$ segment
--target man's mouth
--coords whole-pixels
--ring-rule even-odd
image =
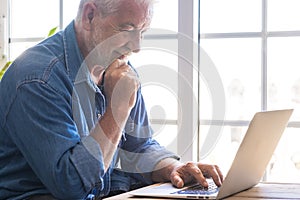
[[[119,59],[127,61],[129,56],[132,54],[130,53],[126,53],[128,54],[124,54],[117,58]]]
[[[121,55],[118,59],[124,60],[128,58],[127,57],[126,55]]]

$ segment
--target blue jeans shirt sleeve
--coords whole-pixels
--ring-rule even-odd
[[[58,198],[78,199],[78,197],[84,197],[95,185],[96,182],[101,184],[104,174],[104,169],[101,152],[98,143],[88,136],[88,137],[81,139],[77,132],[76,126],[72,118],[70,103],[66,102],[70,99],[63,96],[53,88],[46,83],[41,84],[39,81],[31,80],[24,83],[17,88],[17,94],[13,101],[7,114],[6,123],[6,129],[15,144],[25,158],[30,167],[50,192]],[[36,102],[33,107],[32,102]],[[48,112],[39,112],[45,110]],[[33,184],[28,184],[29,187]]]

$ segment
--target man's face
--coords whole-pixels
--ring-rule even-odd
[[[97,17],[96,25],[94,29],[93,29],[91,41],[93,48],[97,48],[97,53],[100,57],[100,64],[106,67],[110,65],[114,60],[118,59],[124,59],[133,52],[138,52],[140,49],[140,45],[142,37],[143,32],[148,29],[151,21],[151,8],[144,5],[138,5],[133,1],[129,0],[124,2],[119,11],[104,18],[100,16]]]

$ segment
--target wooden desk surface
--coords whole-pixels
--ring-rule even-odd
[[[239,193],[230,197],[229,197],[225,199],[232,200],[238,200],[242,199],[247,200],[253,200],[266,199],[271,200],[286,199],[296,199],[300,200],[300,183],[259,183],[254,187],[248,190]],[[126,193],[112,197],[104,199],[107,200],[141,200],[146,199],[150,200],[151,198],[147,197],[148,198],[134,197],[127,193]],[[153,198],[153,199],[157,200],[161,200],[158,198]],[[160,199],[163,200],[167,200],[165,199]]]

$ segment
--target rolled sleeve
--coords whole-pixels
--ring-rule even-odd
[[[144,144],[139,146],[140,147],[134,150],[134,151],[122,149],[120,151],[121,162],[122,170],[128,173],[135,174],[134,176],[141,181],[145,183],[149,184],[153,183],[151,178],[151,174],[154,170],[157,164],[162,160],[168,158],[173,158],[179,161],[179,157],[175,154],[167,150],[163,147],[159,145],[156,141],[152,139],[147,139],[149,140],[145,140]],[[136,139],[130,137],[126,139],[132,145]]]
[[[71,159],[74,164],[75,167],[78,172],[85,172],[83,173],[78,173],[81,178],[83,185],[87,187],[87,189],[95,187],[95,183],[96,183],[98,187],[101,186],[97,189],[103,190],[104,187],[103,182],[103,175],[105,174],[104,169],[104,163],[101,151],[99,144],[95,141],[93,137],[89,136],[88,136],[82,139],[82,145],[78,145],[75,149],[74,147],[73,155],[75,155],[76,156],[71,156]],[[100,171],[98,175],[94,175],[96,171]]]

